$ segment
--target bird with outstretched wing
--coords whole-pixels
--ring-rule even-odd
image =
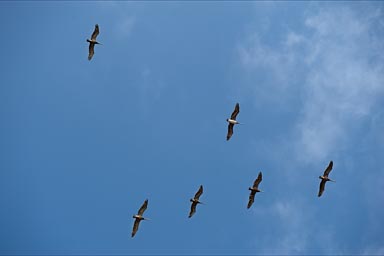
[[[233,134],[233,128],[236,123],[236,118],[239,112],[239,103],[237,103],[233,112],[230,119],[227,119],[228,123],[229,123],[228,125],[227,140],[228,141],[231,137]]]
[[[146,199],[140,208],[137,214],[132,217],[136,219],[135,220],[133,227],[131,236],[134,237],[137,231],[138,231],[139,225],[141,220],[145,220],[146,219],[142,216],[145,211],[147,208],[148,203],[148,199]]]
[[[94,48],[95,44],[101,44],[97,42],[96,39],[99,33],[99,27],[97,23],[95,26],[94,32],[92,33],[91,40],[87,40],[88,43],[89,41],[89,51],[88,60],[91,60],[94,54]]]
[[[330,161],[329,165],[328,165],[323,174],[324,175],[319,177],[321,180],[319,188],[318,197],[320,197],[323,193],[325,189],[325,185],[327,181],[334,181],[328,178],[329,174],[331,171],[333,167],[333,161]]]
[[[190,211],[189,216],[190,219],[194,214],[196,212],[196,208],[197,204],[202,203],[199,200],[200,197],[203,192],[203,187],[204,186],[200,185],[199,189],[196,193],[193,199],[190,199],[191,203],[192,202]]]
[[[249,190],[251,190],[249,197],[249,199],[247,207],[249,209],[252,205],[254,201],[255,196],[257,192],[261,192],[260,191],[258,188],[259,184],[262,180],[262,172],[259,172],[257,179],[255,180],[252,188],[249,188]]]

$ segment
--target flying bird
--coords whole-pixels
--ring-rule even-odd
[[[319,197],[323,194],[325,187],[326,182],[329,181],[336,182],[327,177],[331,171],[333,167],[333,161],[330,161],[329,165],[328,166],[325,170],[323,176],[319,176],[319,179],[321,179],[319,190],[318,197]]]
[[[133,225],[132,235],[131,235],[133,238],[138,230],[139,226],[141,220],[150,220],[142,216],[144,212],[147,208],[148,203],[148,199],[146,199],[136,215],[133,215],[133,218],[135,218],[134,227]]]
[[[99,27],[97,23],[95,26],[94,32],[93,32],[90,40],[88,39],[85,41],[89,42],[89,51],[88,60],[91,60],[94,54],[94,48],[95,44],[100,44],[100,43],[96,41],[96,37],[98,36],[99,32]]]
[[[249,187],[250,192],[251,190],[249,197],[249,201],[247,206],[248,210],[252,205],[254,201],[254,198],[257,192],[262,192],[262,191],[258,189],[259,184],[262,180],[262,172],[259,172],[257,179],[254,182],[253,187]]]
[[[196,212],[196,208],[197,204],[201,204],[203,203],[199,201],[199,198],[203,192],[203,187],[204,186],[200,185],[199,189],[196,193],[193,199],[190,199],[190,202],[192,202],[190,211],[189,216],[190,219],[194,214]]]
[[[238,115],[239,111],[239,103],[237,103],[233,112],[230,118],[225,120],[230,124],[228,124],[227,141],[230,139],[233,133],[233,128],[235,124],[241,124],[237,121],[236,120],[236,116]]]

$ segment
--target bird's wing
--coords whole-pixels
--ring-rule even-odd
[[[134,237],[139,227],[140,221],[142,220],[138,219],[135,219],[134,226],[133,225],[132,235],[130,236]]]
[[[92,33],[91,40],[94,40],[92,41],[96,40],[97,35],[98,37],[99,31],[99,27],[97,23],[95,26],[94,32]]]
[[[138,212],[138,215],[143,215],[144,212],[147,208],[148,203],[148,199],[147,198],[141,207]]]
[[[238,115],[239,111],[239,103],[237,103],[233,112],[231,116],[231,117],[232,120],[236,120],[236,116]]]
[[[318,197],[320,197],[324,191],[325,187],[325,185],[326,181],[324,180],[322,180],[320,184],[319,190]]]
[[[203,187],[204,186],[200,185],[199,189],[196,193],[194,197],[194,199],[198,200],[199,198],[203,192]]]
[[[94,43],[90,43],[89,46],[89,51],[88,60],[91,60],[94,54],[94,46],[95,44]]]
[[[256,193],[253,191],[252,190],[249,196],[249,201],[247,206],[248,210],[252,205],[254,201],[254,198]]]
[[[324,172],[324,175],[322,176],[328,177],[328,176],[331,171],[333,167],[333,161],[330,161],[329,165],[328,166]]]
[[[230,139],[233,134],[233,130],[234,124],[229,123],[228,125],[227,140],[228,141]]]
[[[259,172],[257,179],[255,180],[253,186],[254,188],[258,188],[259,183],[262,181],[262,172]]]
[[[197,203],[196,202],[192,202],[190,211],[189,216],[190,219],[194,214],[196,211],[196,207]]]

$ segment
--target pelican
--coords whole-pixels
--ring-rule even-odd
[[[96,41],[96,37],[98,36],[99,32],[99,27],[97,23],[95,26],[94,32],[93,32],[90,40],[88,39],[85,41],[89,42],[89,51],[88,60],[91,60],[94,54],[94,48],[95,44],[100,44],[100,43]]]
[[[236,116],[238,115],[239,111],[239,103],[237,103],[233,112],[230,119],[226,119],[226,120],[229,124],[228,125],[227,142],[230,139],[233,133],[233,128],[235,124],[241,124],[237,121],[236,120]]]
[[[259,184],[262,180],[262,172],[259,172],[257,179],[254,182],[253,187],[249,187],[250,192],[251,190],[249,197],[249,201],[247,206],[248,210],[252,205],[254,201],[254,198],[257,192],[262,192],[262,191],[258,189]]]
[[[325,170],[323,176],[319,176],[319,179],[321,179],[319,190],[318,197],[320,197],[324,191],[326,182],[329,181],[336,182],[327,177],[331,171],[333,167],[333,161],[330,161],[329,165],[328,166]]]
[[[133,215],[133,218],[135,218],[134,227],[133,225],[132,235],[131,235],[133,238],[138,230],[139,226],[141,220],[150,220],[142,216],[144,212],[147,208],[148,203],[148,199],[146,199],[136,215]]]
[[[203,187],[204,186],[200,185],[199,189],[196,193],[193,199],[190,199],[190,202],[192,202],[191,207],[190,213],[189,214],[189,218],[191,218],[194,214],[196,212],[196,208],[197,204],[201,204],[203,203],[199,201],[199,198],[203,192]]]

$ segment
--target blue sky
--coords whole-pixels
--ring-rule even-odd
[[[383,168],[384,132],[384,5],[380,2],[125,2],[20,2],[2,1],[0,5],[0,28],[2,32],[0,43],[0,141],[0,254],[307,254],[384,254],[384,175]],[[153,220],[142,223],[136,237],[130,238],[133,216],[147,197],[149,202],[145,216]],[[226,120],[232,112],[236,102],[240,103],[239,121],[246,124],[235,127],[232,139],[226,142]],[[330,176],[338,182],[327,185],[322,198],[317,197],[320,176],[331,159],[335,163]],[[259,171],[263,172],[262,193],[257,194],[252,208],[247,211],[248,190]],[[204,187],[203,205],[199,205],[193,218],[188,219],[191,198],[201,183]],[[97,22],[101,28],[93,60],[87,60],[89,38]]]

